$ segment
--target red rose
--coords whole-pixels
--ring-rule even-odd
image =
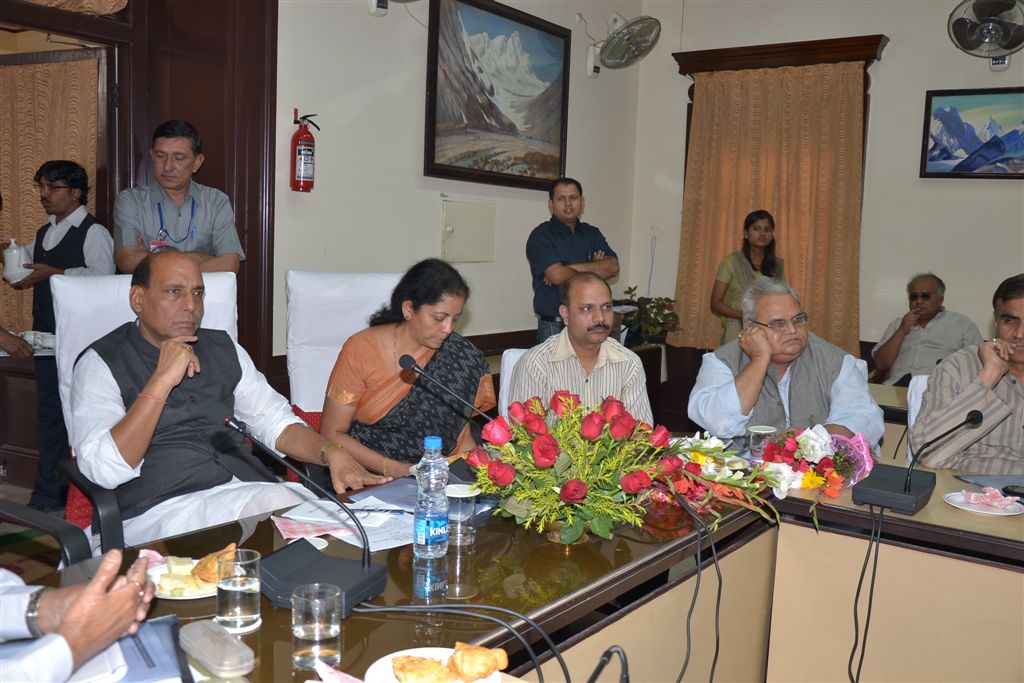
[[[527,410],[523,403],[519,402],[513,402],[508,407],[508,415],[514,420],[518,422],[522,422],[527,413]]]
[[[627,413],[623,413],[613,418],[609,421],[610,427],[610,434],[613,439],[620,440],[627,438],[632,435],[637,425],[637,421]]]
[[[658,425],[649,436],[649,440],[652,445],[657,448],[667,447],[669,445],[670,433],[664,426]]]
[[[482,430],[482,435],[485,440],[497,446],[502,446],[513,438],[511,429],[503,417],[500,416],[485,425]]]
[[[610,422],[615,417],[627,413],[624,404],[619,400],[611,396],[605,398],[600,407],[600,411],[605,420]]]
[[[581,432],[584,437],[592,441],[599,439],[603,433],[605,422],[600,413],[592,412],[583,418],[581,425]]]
[[[798,473],[806,473],[810,468],[810,464],[808,460],[800,459],[786,464],[790,464],[794,471]]]
[[[569,504],[573,504],[581,502],[585,499],[588,488],[586,484],[578,479],[571,479],[561,486],[559,496],[562,501]]]
[[[673,455],[664,458],[659,461],[657,466],[660,473],[667,474],[674,472],[684,465],[682,458],[677,455]]]
[[[770,442],[765,445],[763,455],[763,460],[768,463],[775,462],[782,462],[782,449],[776,442]]]
[[[835,469],[834,460],[830,457],[826,456],[821,459],[817,464],[815,468],[819,473],[824,473],[830,470]]]
[[[693,462],[689,462],[685,464],[684,470],[690,474],[698,477],[701,473],[701,466]]]
[[[799,445],[796,439],[792,437],[788,437],[785,441],[784,449],[789,452],[794,453],[799,449]]]
[[[570,409],[580,404],[579,396],[571,393],[567,390],[558,390],[553,395],[550,401],[550,408],[561,418],[568,407]]]
[[[637,471],[623,477],[620,481],[620,485],[623,491],[628,494],[635,494],[651,486],[651,480],[647,473],[643,471]]]
[[[533,413],[527,413],[522,420],[523,425],[532,435],[537,436],[547,434],[547,425],[543,418]]]
[[[496,460],[490,462],[487,467],[487,472],[490,479],[496,486],[503,487],[507,486],[513,482],[516,474],[515,468],[511,465]]]
[[[466,458],[467,464],[474,468],[487,466],[491,461],[488,453],[483,447],[477,446],[476,448],[472,449]]]
[[[533,459],[535,466],[542,468],[552,467],[560,451],[559,445],[554,437],[549,434],[545,434],[536,438],[532,444]]]
[[[525,406],[528,412],[534,413],[542,417],[544,417],[546,410],[539,396],[533,396],[525,402]]]

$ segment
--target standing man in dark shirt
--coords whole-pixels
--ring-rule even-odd
[[[586,206],[581,184],[573,178],[558,178],[550,187],[548,207],[551,213],[551,219],[535,228],[528,239],[526,247],[527,258],[530,265],[534,292],[533,307],[538,319],[538,343],[559,332],[566,326],[559,314],[560,299],[559,285],[581,271],[594,273],[606,281],[619,273],[619,265],[617,257],[598,228],[580,220]]]

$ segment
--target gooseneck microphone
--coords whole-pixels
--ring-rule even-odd
[[[906,473],[904,488],[904,492],[910,492],[912,474],[917,463],[924,452],[933,445],[963,427],[974,429],[980,426],[983,421],[983,415],[981,411],[977,410],[971,410],[967,414],[964,420],[960,423],[949,429],[940,435],[928,441],[912,455],[911,461]]]
[[[444,384],[427,373],[423,368],[419,366],[411,355],[407,354],[403,354],[399,359],[399,365],[404,370],[410,370],[429,380],[474,412],[481,416],[489,422],[491,422],[492,418],[449,388]]]
[[[279,606],[290,606],[291,586],[304,583],[324,582],[336,585],[341,589],[342,616],[346,618],[356,605],[383,593],[387,582],[387,570],[383,565],[371,563],[368,535],[354,513],[332,493],[312,480],[301,470],[257,438],[246,424],[230,414],[222,420],[224,425],[246,437],[262,452],[292,472],[314,492],[338,506],[352,521],[359,534],[362,544],[362,561],[323,555],[314,549],[312,553],[302,549],[310,544],[295,543],[288,545],[265,558],[261,565],[264,593],[270,600]],[[299,557],[304,551],[306,556]]]

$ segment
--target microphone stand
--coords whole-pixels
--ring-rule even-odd
[[[410,354],[405,354],[400,357],[399,361],[400,367],[404,370],[410,370],[426,378],[449,394],[472,411],[481,416],[488,422],[494,421],[491,417],[457,394],[444,384],[438,380],[434,378],[415,362],[415,360]]]
[[[353,512],[333,494],[315,482],[304,472],[254,436],[245,424],[240,422],[232,415],[223,420],[225,426],[245,436],[262,452],[292,472],[314,492],[337,505],[354,523],[362,543],[362,561],[323,555],[309,544],[292,543],[266,557],[261,564],[261,587],[273,586],[275,591],[262,591],[276,606],[289,607],[291,589],[287,587],[307,583],[319,582],[337,585],[341,589],[342,617],[347,617],[356,605],[383,593],[387,582],[387,570],[383,565],[371,563],[368,537],[364,528]],[[303,545],[312,550],[314,554],[307,553],[300,559],[299,554]]]

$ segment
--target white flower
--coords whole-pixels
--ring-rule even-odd
[[[799,452],[802,458],[816,464],[824,457],[831,457],[834,453],[831,436],[823,426],[819,424],[810,429],[804,430],[796,439],[799,446]]]
[[[783,463],[765,463],[765,470],[768,480],[772,485],[773,492],[777,498],[782,499],[786,497],[789,489],[796,488],[800,488],[803,478],[802,474],[794,471],[790,466]]]

